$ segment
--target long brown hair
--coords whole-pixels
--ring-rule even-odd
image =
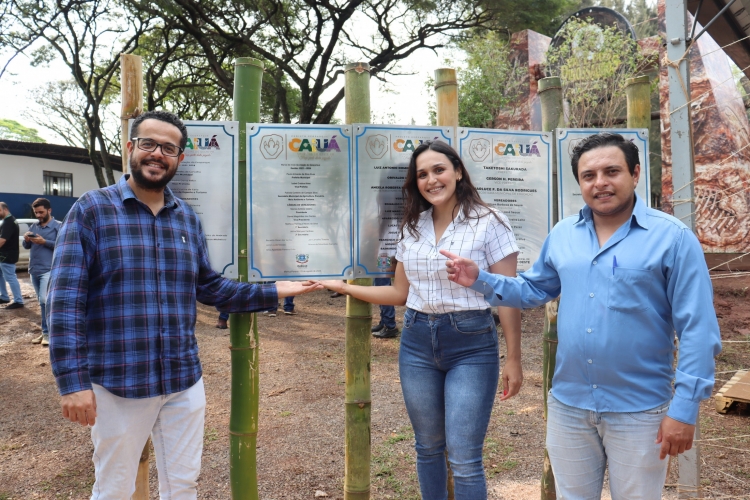
[[[404,212],[400,227],[400,238],[404,239],[404,228],[412,236],[419,239],[419,234],[417,230],[417,226],[421,213],[432,206],[421,194],[417,185],[417,168],[416,163],[418,156],[428,149],[445,155],[453,165],[454,169],[460,172],[461,177],[456,183],[455,191],[458,204],[462,211],[464,219],[478,219],[488,212],[494,215],[501,224],[507,228],[507,226],[493,209],[481,199],[475,187],[472,183],[469,174],[457,152],[447,143],[440,141],[426,141],[418,146],[411,157],[407,173],[402,189],[402,194],[404,201]]]

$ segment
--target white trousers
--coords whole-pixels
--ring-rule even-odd
[[[204,416],[206,403],[203,380],[201,379],[188,390],[166,396],[140,399],[123,398],[114,395],[99,385],[93,385],[96,402],[97,418],[91,432],[94,449],[95,480],[91,500],[128,500],[133,496],[140,455],[150,434],[154,447],[158,474],[160,499],[171,500],[191,500],[197,498],[197,481],[200,471],[204,429]]]

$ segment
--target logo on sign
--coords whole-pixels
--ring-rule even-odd
[[[290,150],[296,152],[332,152],[334,151],[341,152],[340,148],[336,141],[336,137],[335,135],[329,139],[294,138],[288,143]]]
[[[391,267],[391,258],[385,254],[380,254],[377,258],[377,264],[378,270],[382,271],[386,271],[390,269]]]
[[[273,134],[265,136],[261,139],[260,150],[261,153],[265,159],[274,159],[278,157],[283,150],[283,146],[284,139],[279,135]]]
[[[491,149],[491,145],[489,140],[482,138],[478,138],[471,141],[469,145],[469,153],[472,159],[477,162],[483,161],[487,158],[490,153]]]
[[[188,138],[186,144],[185,149],[196,150],[215,149],[219,151],[220,147],[216,138],[218,136],[214,135],[211,137],[202,137]]]
[[[422,140],[420,139],[402,139],[400,138],[393,142],[393,148],[398,152],[414,152],[416,148],[423,143],[429,141],[429,139]],[[432,140],[438,140],[438,137],[436,137]]]
[[[383,157],[387,151],[388,138],[383,135],[375,135],[368,138],[365,149],[368,155],[371,159],[379,159]]]
[[[309,254],[296,254],[295,257],[296,263],[301,264],[307,264],[309,261]]]
[[[501,142],[496,145],[494,149],[496,154],[500,156],[522,156],[520,157],[535,156],[540,157],[541,155],[535,142],[528,144],[520,144],[522,143],[514,144],[510,143],[506,144]]]

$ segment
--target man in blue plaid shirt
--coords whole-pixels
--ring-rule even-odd
[[[95,477],[92,499],[129,499],[134,492],[139,456],[150,434],[155,448],[161,498],[188,499],[196,498],[203,438],[205,398],[195,330],[197,300],[225,312],[252,312],[276,307],[279,298],[320,289],[320,284],[283,282],[261,286],[224,279],[210,267],[203,230],[196,213],[167,187],[183,158],[188,132],[180,120],[170,113],[156,111],[144,113],[134,121],[128,145],[130,175],[124,175],[116,185],[86,193],[74,205],[60,228],[53,260],[48,297],[51,365],[60,391],[63,417],[90,427],[94,450]]]

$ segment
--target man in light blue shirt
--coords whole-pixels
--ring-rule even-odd
[[[548,236],[534,267],[513,279],[480,271],[473,261],[445,252],[450,280],[484,293],[490,304],[524,308],[539,306],[560,296],[556,366],[548,402],[547,444],[559,499],[600,499],[605,466],[609,463],[611,498],[660,498],[667,467],[666,455],[675,456],[691,448],[700,401],[710,397],[714,383],[714,356],[720,352],[720,335],[712,300],[712,287],[701,247],[694,233],[678,219],[648,207],[634,194],[640,171],[637,147],[617,134],[595,134],[575,147],[571,164],[586,204],[579,214],[560,221]],[[673,370],[675,332],[679,342],[679,362]]]

